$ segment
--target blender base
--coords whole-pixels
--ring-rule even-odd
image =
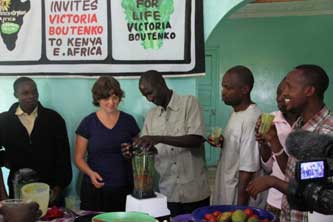
[[[131,195],[127,195],[126,202],[126,212],[133,211],[143,212],[148,214],[156,218],[162,217],[170,215],[170,211],[167,207],[167,197],[162,194],[155,192],[156,197],[144,199],[138,199],[134,197]]]

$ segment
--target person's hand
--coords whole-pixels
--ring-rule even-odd
[[[147,150],[149,150],[155,146],[155,145],[159,143],[156,136],[144,136],[140,137],[135,140],[134,140],[133,144],[134,148],[136,146],[140,146]]]
[[[278,138],[277,131],[276,127],[274,123],[271,124],[273,125],[271,125],[269,130],[264,136],[265,140],[269,143],[271,144],[279,140]]]
[[[62,191],[61,187],[57,186],[53,187],[51,190],[49,204],[51,206],[55,205],[56,200],[60,199],[59,198],[59,194],[60,195]]]
[[[121,151],[123,156],[128,159],[132,158],[133,154],[133,152],[131,150],[132,145],[129,143],[122,143],[121,146]]]
[[[39,205],[35,202],[31,202],[29,203],[21,204],[17,206],[13,207],[7,206],[1,206],[0,209],[0,214],[2,214],[5,220],[5,222],[33,222],[35,221],[40,217],[42,213],[39,209]]]
[[[224,138],[221,134],[218,141],[218,143],[215,143],[215,142],[211,136],[208,136],[207,140],[206,140],[210,145],[214,147],[219,147],[220,149],[223,145],[224,141]]]
[[[257,194],[262,192],[272,187],[274,182],[274,177],[272,176],[260,176],[249,182],[248,186],[247,186],[246,190],[249,194],[251,196],[255,199],[256,199]]]
[[[103,178],[96,172],[92,172],[89,176],[92,184],[95,186],[94,187],[98,189],[104,186]]]

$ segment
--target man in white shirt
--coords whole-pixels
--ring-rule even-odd
[[[257,203],[249,203],[249,196],[246,190],[246,186],[260,168],[260,163],[258,145],[255,139],[255,127],[256,121],[261,113],[260,109],[252,102],[250,94],[253,87],[254,81],[252,73],[247,67],[241,66],[235,66],[227,71],[224,76],[222,82],[222,98],[225,104],[231,106],[233,110],[223,135],[220,139],[220,143],[214,145],[222,147],[221,154],[217,169],[216,175],[215,190],[213,196],[213,204],[252,205],[257,205]]]

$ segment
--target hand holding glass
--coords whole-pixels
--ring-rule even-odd
[[[213,144],[217,145],[215,144],[219,144],[219,140],[222,132],[222,128],[220,127],[212,127],[211,130],[210,139],[213,143]]]

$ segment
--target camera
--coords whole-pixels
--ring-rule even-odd
[[[333,187],[332,178],[333,174],[330,168],[330,165],[326,159],[319,160],[297,161],[295,168],[295,178],[289,181],[287,198],[291,209],[295,209],[301,211],[308,211],[312,212],[315,211],[324,214],[333,214]]]
[[[323,214],[333,214],[333,185],[331,176],[333,175],[330,169],[330,165],[328,164],[327,160],[323,159],[319,160],[301,161],[297,162],[295,169],[295,178],[289,181],[288,192],[287,197],[289,205],[292,209],[296,209],[302,211],[309,211],[311,212],[316,211]]]
[[[333,173],[333,135],[320,134],[315,132],[301,131],[295,131],[288,136],[286,143],[289,154],[295,157],[298,161],[295,166],[295,177],[289,180],[287,198],[291,209],[295,209],[301,211],[308,211],[312,212],[315,211],[322,214],[333,214],[333,183],[332,179]]]

